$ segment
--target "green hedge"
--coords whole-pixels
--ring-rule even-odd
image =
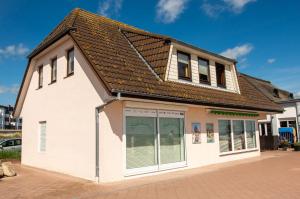
[[[4,160],[6,159],[13,160],[11,159],[21,160],[21,151],[19,150],[0,150],[0,160]]]

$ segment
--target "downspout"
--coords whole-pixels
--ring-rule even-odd
[[[298,110],[298,102],[295,102],[296,114],[296,122],[297,136],[297,140],[299,143],[300,139],[300,131],[299,133],[300,129],[300,120],[299,122],[300,114],[300,110]]]
[[[95,168],[95,175],[96,181],[97,183],[101,182],[99,180],[100,175],[99,174],[99,140],[99,131],[100,127],[99,120],[99,116],[100,112],[102,112],[105,107],[112,103],[116,101],[119,101],[121,97],[121,93],[119,92],[117,95],[117,97],[110,100],[99,106],[95,108],[95,115],[96,133],[95,137],[96,141],[95,146],[96,144],[95,151],[95,161],[96,159]]]

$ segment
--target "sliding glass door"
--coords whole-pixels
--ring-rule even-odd
[[[156,171],[180,166],[185,163],[184,127],[184,115],[182,112],[170,111],[162,111],[139,109],[125,109],[125,126],[126,134],[125,132],[126,148],[126,169],[128,175]]]
[[[126,168],[128,169],[146,167],[157,165],[156,147],[156,118],[152,117],[134,117],[130,116],[126,118],[126,158]]]
[[[183,119],[181,118],[159,118],[159,122],[160,144],[160,163],[162,164],[166,164],[180,162],[184,161],[184,132]]]

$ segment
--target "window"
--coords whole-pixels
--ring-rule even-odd
[[[255,127],[255,122],[253,121],[246,121],[246,127],[247,143],[247,147],[250,148],[256,148],[256,137],[255,130],[256,132]]]
[[[222,64],[216,63],[216,72],[217,82],[217,86],[220,87],[226,88],[225,72],[225,66]]]
[[[125,118],[126,130],[126,166],[127,172],[134,174],[160,170],[171,166],[175,167],[182,166],[185,162],[184,126],[184,113],[173,111],[162,111],[138,109],[125,109],[126,119]]]
[[[190,60],[190,56],[191,55],[187,54],[181,52],[178,52],[178,78],[180,79],[187,80],[191,81],[191,73]]]
[[[232,151],[231,134],[231,121],[229,120],[220,120],[219,123],[219,138],[220,152],[227,152]]]
[[[251,149],[255,149],[257,148],[256,139],[256,125],[255,121],[249,120],[219,120],[219,139],[220,151],[221,153],[233,151],[237,151]]]
[[[69,50],[68,49],[67,56],[67,76],[72,75],[74,72],[74,48],[73,48]]]
[[[210,83],[209,70],[209,61],[201,58],[198,58],[198,62],[199,74],[200,83],[204,83],[208,84]]]
[[[56,82],[57,78],[57,58],[55,58],[51,60],[51,83]]]
[[[234,143],[234,149],[237,150],[241,150],[247,148],[245,147],[245,143],[244,126],[244,121],[242,120],[234,120],[233,123],[233,127]]]
[[[39,66],[38,69],[38,73],[39,77],[38,82],[38,88],[42,88],[43,84],[43,66]]]
[[[286,121],[280,121],[280,127],[288,127],[288,122]]]
[[[21,139],[17,139],[16,138],[15,143],[16,146],[21,145]]]
[[[45,152],[46,150],[46,122],[40,122],[39,125],[39,151],[41,152]]]

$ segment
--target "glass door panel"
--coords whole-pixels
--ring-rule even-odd
[[[184,119],[182,118],[159,118],[159,123],[160,145],[160,164],[167,164],[172,163],[181,162],[185,160],[184,141]]]
[[[234,149],[236,150],[240,150],[245,149],[245,142],[244,125],[244,121],[242,120],[233,120],[233,127],[234,143]]]
[[[153,166],[158,164],[157,158],[156,129],[156,118],[152,117],[139,117],[127,116],[126,119],[126,168],[129,169],[139,168]]]

